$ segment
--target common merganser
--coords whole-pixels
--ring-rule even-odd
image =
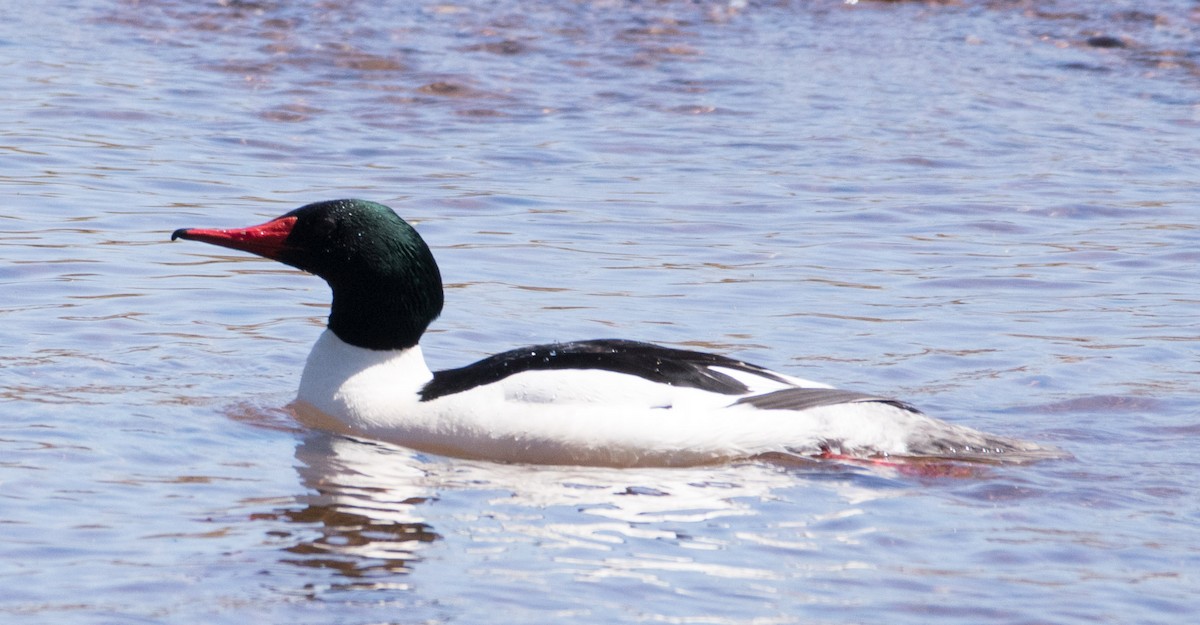
[[[443,308],[442,276],[432,254],[420,235],[391,209],[376,202],[351,199],[311,203],[260,225],[238,229],[178,229],[170,238],[200,241],[260,255],[319,276],[333,289],[328,325],[307,358],[294,408],[299,419],[308,426],[445,455],[517,463],[634,466],[696,465],[773,454],[818,458],[834,456],[860,458],[910,457],[1007,462],[1041,457],[1053,450],[1030,443],[984,433],[931,418],[905,402],[803,380],[728,357],[626,340],[606,339],[538,345],[500,353],[461,368],[432,372],[426,364],[418,341]]]

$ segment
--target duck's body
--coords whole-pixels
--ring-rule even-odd
[[[256,253],[318,274],[329,282],[335,294],[328,327],[313,349],[304,368],[295,411],[306,425],[448,455],[511,462],[629,466],[671,466],[701,464],[770,453],[869,456],[923,456],[1002,460],[1044,451],[1036,445],[986,434],[933,419],[903,402],[829,387],[717,355],[612,339],[535,346],[508,351],[463,368],[433,373],[426,365],[418,341],[443,306],[440,273],[421,237],[387,207],[369,202],[346,200],[309,205],[260,226],[237,230],[178,230],[172,237],[195,239]]]

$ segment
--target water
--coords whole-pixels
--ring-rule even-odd
[[[1,25],[0,214],[0,620],[16,623],[931,623],[1190,623],[1200,606],[1197,348],[1197,181],[1200,177],[1200,7],[1193,2],[669,2],[232,2],[53,0],[7,8]],[[937,475],[835,465],[792,467],[750,462],[680,471],[507,466],[443,458],[301,430],[286,411],[306,352],[320,330],[327,294],[321,281],[245,255],[167,241],[177,226],[246,226],[313,200],[351,196],[384,201],[415,222],[436,252],[448,283],[447,310],[424,345],[432,366],[449,367],[523,343],[615,336],[711,349],[836,385],[899,396],[953,422],[1064,447],[1074,460]]]

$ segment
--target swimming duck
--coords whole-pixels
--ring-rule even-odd
[[[412,226],[383,204],[353,199],[311,203],[257,226],[237,229],[178,229],[170,237],[204,242],[264,256],[321,277],[332,287],[332,302],[327,326],[307,358],[294,407],[298,419],[308,426],[450,456],[519,463],[625,466],[681,466],[776,454],[807,458],[841,457],[866,458],[914,457],[993,461],[1022,461],[1047,450],[1035,444],[988,434],[932,418],[905,402],[801,379],[725,356],[621,339],[605,339],[537,345],[507,351],[457,369],[431,372],[424,359],[419,340],[444,307],[442,277],[430,249]]]

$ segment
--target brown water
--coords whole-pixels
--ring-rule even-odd
[[[0,293],[0,620],[6,623],[923,623],[1190,623],[1200,605],[1200,491],[1195,484],[1200,429],[1197,194],[1200,177],[1200,4],[1186,1],[1112,2],[505,2],[419,3],[57,0],[7,8],[0,24]],[[1075,460],[941,477],[844,466],[784,467],[755,463],[687,470],[617,470],[506,466],[442,458],[300,430],[286,413],[306,352],[320,330],[328,293],[320,281],[244,255],[167,242],[177,226],[245,226],[314,200],[357,196],[385,202],[419,225],[448,279],[447,311],[424,343],[432,366],[449,367],[523,343],[615,336],[716,350],[813,379],[904,398],[949,421],[1067,448]]]

